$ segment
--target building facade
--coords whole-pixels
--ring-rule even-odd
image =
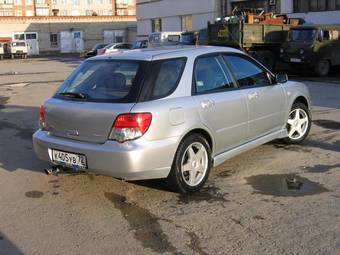
[[[231,14],[234,8],[261,8],[268,12],[272,12],[278,14],[288,14],[289,17],[297,17],[304,18],[307,23],[322,24],[340,24],[340,0],[136,0],[137,18],[137,33],[138,37],[143,38],[147,37],[150,33],[160,31],[188,31],[206,28],[208,21],[213,22],[217,17]]]
[[[134,42],[137,30],[135,16],[94,16],[88,17],[84,16],[70,17],[55,17],[0,17],[0,41],[19,40],[25,40],[28,45],[28,55],[50,54],[63,53],[75,53],[90,49],[97,43]]]
[[[307,23],[320,24],[340,24],[340,0],[248,0],[244,1],[236,0],[230,0],[227,7],[230,14],[234,7],[241,8],[245,7],[248,8],[262,8],[266,11],[271,11],[277,13],[288,14],[289,17],[295,17],[304,18]]]
[[[137,14],[137,31],[138,37],[143,38],[147,37],[150,33],[160,31],[189,31],[202,29],[206,27],[208,21],[213,21],[222,13],[225,8],[223,7],[228,2],[225,0],[137,0],[136,2]]]
[[[51,12],[51,5],[50,0],[0,0],[0,16],[48,16]]]
[[[136,9],[135,0],[0,0],[0,16],[136,16]]]

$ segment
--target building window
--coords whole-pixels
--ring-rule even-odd
[[[93,0],[87,0],[87,5],[92,5],[93,4]]]
[[[181,27],[182,31],[191,31],[193,30],[192,21],[192,16],[190,15],[186,15],[188,16],[181,16]]]
[[[31,5],[33,5],[33,0],[26,0],[25,3],[26,6]]]
[[[72,12],[72,16],[79,16],[80,14],[79,10],[72,10],[71,14]]]
[[[22,16],[22,10],[15,10],[15,16]]]
[[[36,0],[37,5],[38,4],[42,4],[42,5],[46,3],[46,1],[44,0]]]
[[[14,39],[17,40],[24,40],[25,38],[24,34],[22,33],[20,34],[14,34]]]
[[[55,5],[57,5],[58,4],[57,0],[52,0],[52,4]]]
[[[152,32],[161,32],[162,30],[162,22],[160,18],[156,19],[152,19],[151,22]]]
[[[336,9],[340,9],[340,0],[293,0],[293,8],[295,13],[311,12],[326,11],[331,11]]]
[[[93,10],[86,10],[85,14],[87,15],[85,16],[92,16],[93,12]]]
[[[48,16],[49,14],[49,9],[45,8],[36,8],[36,15],[39,16]]]
[[[33,16],[33,11],[31,10],[26,10],[26,16]]]
[[[21,5],[22,5],[21,0],[15,0],[14,3],[14,4],[18,6]],[[18,16],[22,16],[20,15],[15,15]]]
[[[79,5],[80,4],[80,0],[72,0],[72,4],[75,5]],[[72,12],[73,12],[73,11],[72,10]]]
[[[54,33],[51,33],[50,36],[50,41],[51,47],[57,47],[58,45],[58,34]]]
[[[61,16],[67,16],[67,10],[63,9],[62,11],[61,9]]]

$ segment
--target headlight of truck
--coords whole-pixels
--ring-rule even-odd
[[[282,48],[280,48],[280,53],[284,53],[284,49]]]

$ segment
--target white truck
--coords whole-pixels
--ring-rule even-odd
[[[28,53],[27,47],[27,43],[24,41],[13,41],[8,43],[7,44],[7,50],[6,54],[10,56],[13,60],[16,56],[20,56],[22,58],[27,58],[27,51]]]
[[[0,60],[3,60],[5,52],[4,51],[4,43],[1,43],[0,41]]]

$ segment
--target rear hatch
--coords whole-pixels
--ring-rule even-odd
[[[80,65],[63,83],[52,98],[46,101],[44,105],[45,109],[45,128],[52,135],[81,141],[97,143],[104,143],[108,138],[114,121],[117,116],[122,113],[129,113],[137,101],[141,85],[142,76],[146,65],[144,61],[103,59],[97,60],[89,60]]]
[[[67,138],[81,141],[97,143],[103,143],[107,141],[109,135],[114,121],[117,116],[122,113],[129,113],[135,103],[103,103],[85,102],[69,101],[58,99],[50,99],[45,104],[45,114],[46,130],[55,136]]]

